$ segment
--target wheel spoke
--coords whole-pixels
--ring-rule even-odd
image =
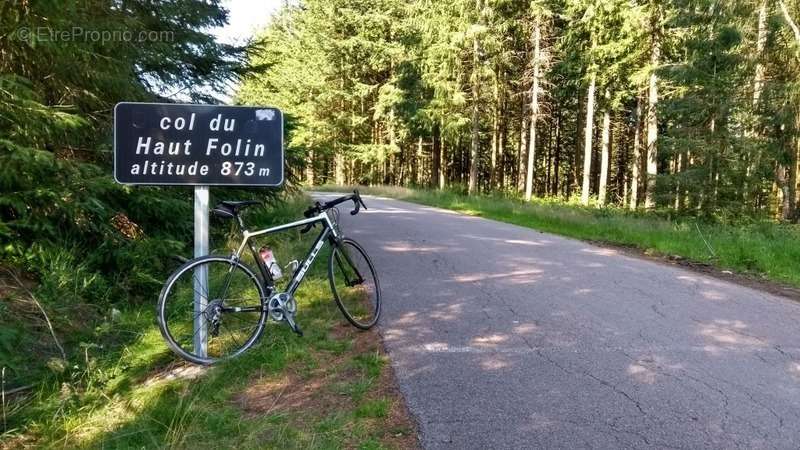
[[[363,277],[355,263],[354,263],[350,257],[349,253],[343,248],[342,251],[342,255],[349,266],[355,274],[356,276],[359,280],[363,280]],[[350,282],[348,279],[348,283]]]
[[[194,332],[192,336],[192,340],[191,341],[193,345],[194,341],[194,340],[197,335],[197,333],[203,329],[204,328],[208,329],[207,323],[206,326],[204,327],[198,327]],[[207,335],[206,344],[208,343],[208,337]]]
[[[197,283],[195,284],[193,283],[193,288],[197,294],[199,294],[202,298],[203,294],[202,292],[198,292],[196,288],[194,286],[198,285],[203,286],[203,283],[197,278],[196,273],[193,273],[193,278]],[[207,284],[206,282],[205,294],[205,298],[208,300],[209,296],[208,293]]]
[[[233,339],[237,346],[237,348],[241,348],[241,345],[236,338],[236,334],[237,333],[233,332],[231,333],[230,334],[232,339]],[[222,328],[223,328],[229,331],[230,333],[230,331],[227,326],[223,323],[221,323]]]
[[[262,297],[262,291],[253,273],[241,264],[231,265],[230,260],[208,259],[186,269],[171,278],[169,288],[159,300],[159,325],[172,349],[181,356],[191,361],[204,363],[213,362],[237,353],[253,343],[253,338],[263,325],[266,313],[258,302]],[[205,357],[194,348],[194,342],[201,334],[201,329],[206,329],[208,333],[205,344],[208,353]],[[212,313],[227,321],[219,323],[218,335],[212,336],[212,324],[207,320]],[[233,308],[252,308],[237,314],[228,314],[236,311],[221,310],[226,306]],[[203,299],[206,306],[199,311],[193,309],[197,298]],[[205,273],[208,277],[208,283],[203,285],[199,283]],[[221,293],[213,299],[208,296],[210,292]],[[197,322],[201,322],[203,326],[197,326]],[[229,293],[231,298],[225,298]]]
[[[227,275],[224,282],[222,287],[221,288],[222,292],[215,298],[223,299],[230,285],[230,280],[233,273],[233,272],[232,268],[229,273]]]
[[[341,260],[339,256],[338,251],[335,256],[336,260],[337,260],[340,271],[345,282],[345,285],[349,285],[350,282],[345,270],[344,265]]]
[[[194,294],[198,295],[202,298],[205,298],[207,302],[208,300],[208,296],[203,294],[203,293],[198,291],[197,289],[193,287],[194,293]],[[191,301],[194,302],[194,299]]]

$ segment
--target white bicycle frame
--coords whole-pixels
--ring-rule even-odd
[[[242,229],[243,240],[232,257],[236,261],[240,260],[243,251],[247,245],[251,250],[262,275],[265,286],[268,290],[267,296],[271,296],[274,285],[274,281],[269,270],[261,259],[257,250],[249,238],[282,231],[306,225],[315,224],[319,222],[323,223],[323,229],[303,262],[296,270],[286,291],[293,295],[330,234],[335,239],[339,239],[340,235],[326,211],[323,211],[313,217],[253,232]]]

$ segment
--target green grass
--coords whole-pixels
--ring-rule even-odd
[[[354,416],[364,418],[368,417],[377,418],[382,418],[387,416],[390,404],[388,400],[384,399],[377,399],[364,402],[355,410]]]
[[[669,211],[647,213],[612,207],[601,208],[587,207],[555,200],[536,200],[527,203],[518,199],[491,195],[467,196],[449,191],[416,190],[393,187],[359,187],[361,192],[439,207],[579,239],[639,248],[648,254],[682,257],[692,261],[710,264],[720,268],[756,276],[800,288],[800,226],[766,221],[743,220],[741,224],[701,221],[688,217],[673,217]],[[322,186],[313,189],[336,191],[352,190],[352,187]]]
[[[392,427],[384,423],[392,402],[379,387],[385,369],[377,341],[355,348],[353,340],[375,338],[350,331],[333,333],[334,329],[341,330],[345,321],[333,302],[326,275],[328,252],[322,251],[297,294],[298,320],[305,332],[304,338],[293,335],[286,325],[270,321],[260,343],[239,358],[200,372],[195,378],[166,379],[163,375],[185,365],[169,352],[155,324],[153,304],[134,305],[98,324],[92,334],[86,334],[82,361],[72,361],[56,375],[44,377],[34,391],[5,405],[6,425],[0,436],[0,447],[77,448],[384,448],[391,445]],[[273,409],[248,411],[241,399],[248,394],[258,397],[259,387],[287,379],[294,381],[285,388],[290,393],[320,380],[320,390],[309,397],[309,403],[288,409],[278,396]],[[282,265],[292,257],[302,259],[315,238],[314,232],[301,237],[295,229],[269,241]],[[246,222],[265,226],[297,218],[310,199],[301,196],[275,208],[249,214]],[[235,244],[231,239],[222,239],[221,252]],[[329,404],[321,409],[314,402],[327,400]]]

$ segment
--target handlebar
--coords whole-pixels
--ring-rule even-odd
[[[351,196],[354,203],[354,210],[351,211],[350,215],[355,215],[359,212],[361,207],[365,208],[363,209],[368,209],[366,205],[364,203],[362,198],[357,190],[354,190],[354,194]]]
[[[361,208],[368,209],[357,190],[353,190],[353,194],[340,197],[325,203],[316,202],[304,212],[304,217],[310,218],[315,216],[322,212],[332,208],[342,203],[353,200],[354,208],[350,213],[351,215],[355,215],[359,213]],[[300,233],[305,233],[313,227],[313,224],[308,224]]]

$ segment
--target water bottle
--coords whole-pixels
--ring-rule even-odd
[[[266,266],[270,272],[273,280],[277,280],[282,278],[283,274],[275,256],[272,251],[269,247],[265,246],[260,248],[260,255]]]

